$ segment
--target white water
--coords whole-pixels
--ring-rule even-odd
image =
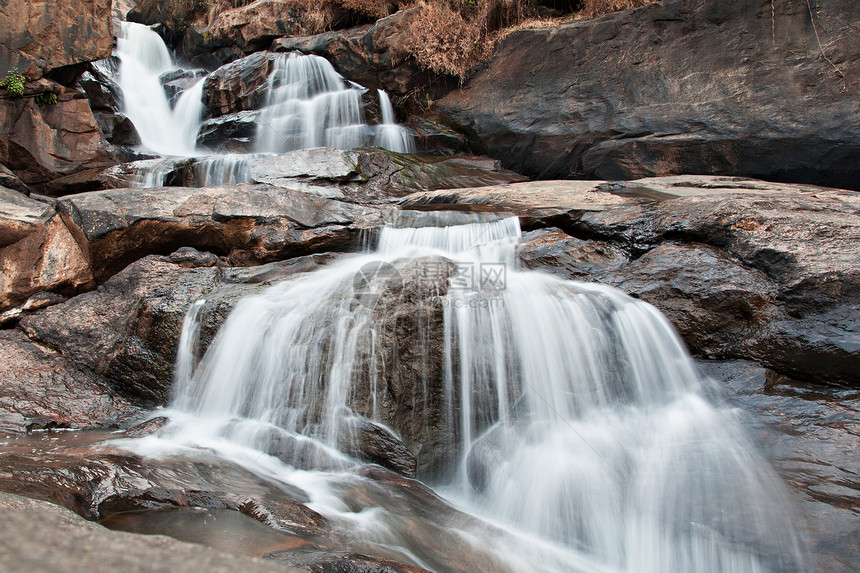
[[[572,282],[515,268],[515,246],[520,234],[516,218],[489,223],[442,228],[384,228],[376,253],[346,257],[319,271],[298,276],[239,303],[202,359],[194,351],[197,305],[188,316],[179,353],[172,420],[163,437],[146,439],[130,447],[151,455],[197,447],[209,449],[267,478],[291,483],[308,491],[311,507],[333,520],[357,546],[436,570],[664,572],[752,572],[804,570],[804,562],[783,486],[751,446],[731,408],[709,403],[693,364],[670,325],[655,308],[603,285]],[[413,423],[438,423],[444,450],[456,453],[453,464],[442,461],[429,472],[448,499],[499,529],[439,517],[434,526],[420,519],[421,509],[399,505],[396,494],[357,508],[350,489],[367,480],[352,473],[359,462],[337,451],[339,434],[362,414],[402,431]],[[427,342],[411,354],[416,362],[394,366],[415,373],[411,381],[425,406],[443,395],[440,419],[430,419],[420,403],[409,419],[387,417],[390,387],[385,371],[368,367],[384,360],[385,320],[396,310],[386,305],[400,297],[375,298],[392,275],[381,273],[370,292],[355,293],[355,275],[371,263],[411,264],[419,272],[401,275],[408,284],[448,260],[471,269],[506,269],[505,282],[460,289],[459,275],[451,278],[444,299],[441,337],[419,318],[417,338]],[[421,361],[431,356],[430,342],[442,340],[441,380]],[[366,394],[355,384],[365,379]]]
[[[122,110],[133,122],[140,136],[143,147],[162,155],[194,156],[196,149],[196,137],[203,111],[203,105],[201,99],[204,80],[200,80],[191,88],[182,93],[175,106],[171,106],[160,80],[162,74],[177,69],[164,43],[158,34],[146,26],[127,22],[121,22],[121,36],[117,40],[117,55],[120,60],[118,83],[122,91]]]
[[[377,128],[376,134],[374,138],[374,145],[397,152],[406,153],[410,153],[414,152],[414,138],[411,131],[397,124],[395,118],[393,107],[387,93],[379,88],[378,93],[382,118],[382,122]]]
[[[321,146],[347,149],[374,145],[397,152],[414,152],[414,138],[411,131],[395,124],[392,105],[384,92],[379,91],[383,123],[376,126],[365,124],[362,96],[367,90],[341,77],[326,59],[316,56],[293,53],[273,55],[274,64],[268,80],[266,105],[258,119],[255,147],[260,152],[280,153],[291,150]],[[163,74],[182,69],[173,60],[165,44],[156,32],[140,24],[123,22],[117,48],[120,64],[118,82],[122,91],[123,111],[135,125],[145,149],[164,156],[204,157],[193,167],[197,186],[250,182],[253,175],[246,163],[249,155],[216,155],[197,147],[196,139],[203,119],[204,109],[202,101],[205,77],[183,92],[172,107],[160,80]],[[142,187],[161,186],[174,164],[169,161],[162,164],[145,164],[135,184]]]

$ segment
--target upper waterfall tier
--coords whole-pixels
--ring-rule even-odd
[[[383,120],[378,126],[365,122],[363,96],[368,90],[345,79],[337,73],[328,61],[321,57],[292,53],[272,55],[272,69],[267,82],[265,104],[257,119],[254,147],[257,151],[277,153],[309,147],[331,147],[345,149],[376,145],[396,152],[413,152],[413,132],[395,123],[391,102],[383,91],[378,92]],[[122,111],[131,119],[139,133],[144,148],[162,155],[188,157],[211,156],[213,152],[197,147],[197,136],[206,112],[203,102],[204,78],[187,86],[172,104],[163,84],[176,76],[197,77],[199,71],[185,70],[174,61],[160,36],[150,28],[136,23],[122,22],[116,53],[120,60],[118,83],[122,92]],[[236,176],[242,173],[241,159],[207,162],[207,171],[199,179],[210,185],[241,182]],[[140,184],[147,186],[159,184],[159,177],[145,173],[140,176]],[[226,164],[231,170],[223,176],[218,170]]]

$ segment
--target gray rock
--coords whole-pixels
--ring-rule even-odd
[[[502,160],[506,168],[541,178],[583,177],[606,179],[629,179],[676,174],[731,174],[859,189],[860,176],[860,104],[854,96],[860,71],[857,43],[850,40],[860,33],[860,4],[852,0],[833,0],[816,13],[817,28],[826,54],[844,73],[844,79],[822,57],[806,3],[787,0],[739,2],[672,0],[591,20],[581,20],[541,29],[519,30],[504,38],[486,69],[437,103],[436,110],[449,115],[470,138],[475,151]]]
[[[162,536],[139,535],[113,531],[85,520],[69,510],[45,501],[39,501],[4,492],[0,497],[0,515],[9,529],[0,542],[0,568],[10,573],[43,572],[60,570],[72,573],[87,573],[100,570],[120,570],[138,573],[194,572],[202,570],[225,573],[240,570],[252,573],[272,573],[290,571],[283,566],[250,557],[237,556],[191,543],[186,543]]]
[[[197,144],[214,151],[224,151],[236,153],[253,151],[252,141],[257,129],[257,122],[260,112],[255,110],[244,110],[237,112],[223,115],[204,121],[201,125],[197,135]]]
[[[860,557],[860,549],[857,544],[856,508],[860,502],[860,486],[856,478],[860,470],[855,452],[857,437],[857,415],[860,405],[856,391],[837,390],[801,384],[749,361],[700,362],[700,370],[715,380],[719,388],[719,399],[726,399],[743,412],[742,419],[756,443],[790,487],[798,508],[798,525],[805,534],[813,559],[813,570],[831,573],[848,573]]]
[[[169,187],[153,189],[119,189],[68,196],[59,201],[58,206],[79,242],[85,249],[94,275],[104,280],[134,260],[149,254],[167,254],[184,245],[228,256],[233,264],[254,264],[316,252],[341,249],[350,245],[360,229],[379,225],[381,214],[380,209],[360,207],[311,194],[267,185],[233,185],[229,186],[201,188]]]
[[[0,335],[0,433],[24,433],[34,420],[50,421],[63,427],[82,428],[100,426],[121,421],[137,414],[138,410],[128,401],[109,389],[99,376],[84,366],[74,363],[57,351],[31,341],[19,331],[1,330]]]

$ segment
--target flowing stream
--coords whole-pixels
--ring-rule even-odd
[[[140,135],[143,150],[166,157],[163,161],[147,162],[138,174],[137,185],[143,187],[161,186],[176,164],[176,158],[197,158],[193,167],[197,184],[202,186],[249,182],[252,175],[245,164],[254,154],[215,154],[197,145],[197,136],[207,111],[202,100],[206,77],[201,70],[188,70],[176,63],[160,36],[150,28],[141,24],[122,22],[116,53],[120,61],[117,80],[122,93],[122,110],[132,121]],[[391,103],[385,91],[378,91],[382,116],[382,124],[370,125],[365,122],[363,96],[367,90],[339,75],[327,60],[319,56],[291,53],[271,55],[273,62],[267,85],[265,105],[258,116],[254,144],[256,152],[275,153],[320,146],[347,149],[374,145],[396,152],[409,153],[414,151],[414,136],[410,130],[396,124]],[[193,80],[172,102],[164,86],[167,81],[189,77]]]
[[[374,252],[344,256],[319,271],[301,274],[241,301],[203,354],[199,332],[206,301],[198,301],[187,314],[179,350],[170,424],[158,435],[123,443],[127,447],[150,456],[176,455],[204,448],[271,480],[303,488],[310,496],[309,506],[330,519],[355,550],[393,558],[436,571],[730,572],[741,573],[807,570],[785,488],[742,431],[737,412],[721,402],[708,381],[701,378],[676,333],[657,309],[604,285],[568,281],[516,267],[516,248],[521,234],[517,218],[465,224],[438,214],[414,217],[383,227]],[[406,443],[421,441],[417,474],[453,507],[404,501],[403,496],[366,493],[375,487],[355,453],[361,425],[369,423]]]

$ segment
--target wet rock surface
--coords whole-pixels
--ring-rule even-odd
[[[860,395],[856,390],[837,390],[799,383],[749,361],[700,362],[700,370],[717,381],[720,387],[718,394],[741,410],[744,421],[756,442],[781,476],[789,485],[798,504],[799,520],[813,556],[815,570],[825,572],[851,572],[859,562],[857,521],[860,510],[860,465],[855,454],[860,442],[860,426],[858,422]]]
[[[857,35],[860,7],[852,0],[833,1],[816,13],[816,26],[828,29],[822,48],[845,77],[841,76],[822,57],[806,2],[775,1],[732,2],[683,0],[650,4],[638,9],[547,28],[515,31],[501,42],[487,68],[437,103],[436,109],[451,116],[470,137],[474,151],[502,160],[507,168],[546,179],[576,176],[605,179],[632,179],[685,173],[739,175],[857,189],[860,147],[856,93],[860,62],[856,45],[849,40]]]
[[[851,387],[853,364],[857,364],[856,329],[858,202],[856,193],[728,178],[680,177],[628,182],[538,182],[413,193],[400,200],[404,208],[516,213],[527,230],[518,254],[522,265],[572,278],[610,283],[662,309],[698,357],[753,359],[774,369],[773,374],[754,364],[737,371],[718,365],[715,375],[754,420],[789,422],[790,438],[773,439],[753,428],[784,477],[796,488],[821,571],[849,571],[844,564],[858,562],[852,547],[858,490],[850,455],[856,448],[856,391],[807,390],[784,375]],[[200,352],[204,352],[237,301],[295,273],[315,270],[337,257],[330,242],[320,247],[323,253],[260,264],[269,255],[241,254],[255,235],[229,226],[242,222],[263,234],[286,227],[312,233],[349,226],[371,229],[383,223],[392,195],[372,194],[374,205],[345,191],[372,168],[392,179],[385,164],[334,152],[311,173],[299,163],[278,162],[284,179],[341,191],[340,199],[270,185],[248,185],[198,189],[115,190],[64,197],[54,206],[9,191],[0,232],[7,249],[43,232],[49,220],[63,226],[105,282],[98,288],[65,301],[47,288],[25,297],[0,337],[1,421],[4,432],[133,424],[137,406],[164,404],[169,395],[172,367],[183,317],[193,302],[202,299]],[[381,354],[359,358],[351,408],[369,418],[374,407],[382,425],[363,426],[339,447],[359,460],[381,465],[352,468],[375,482],[343,485],[356,507],[414,507],[409,500],[421,499],[417,528],[427,540],[422,559],[443,539],[437,515],[450,515],[450,508],[408,475],[432,480],[458,456],[456,429],[448,427],[443,406],[442,299],[447,291],[447,275],[423,276],[429,262],[452,271],[447,260],[398,262],[398,289],[383,290],[372,311],[378,320]],[[283,498],[245,480],[241,470],[194,459],[156,466],[136,457],[82,447],[72,452],[3,451],[0,488],[63,503],[91,519],[131,511],[202,507],[240,512],[293,534],[330,536],[325,522],[318,522],[298,491]],[[271,557],[304,568],[411,571],[395,557],[325,544]],[[156,417],[119,437],[152,436],[166,429]],[[267,452],[287,462],[295,461],[296,445],[284,442]],[[495,461],[476,458],[471,478],[480,486],[480,466]],[[241,499],[227,494],[248,488],[261,494]],[[758,379],[767,381],[767,391],[743,389]],[[214,247],[227,236],[236,251]],[[138,258],[158,249],[171,254]],[[483,566],[466,562],[462,571]]]
[[[0,515],[8,530],[0,541],[0,567],[9,573],[60,570],[76,573],[84,573],[96,570],[123,570],[144,573],[191,572],[203,570],[216,572],[247,571],[251,573],[269,573],[289,571],[264,560],[238,556],[161,536],[144,536],[112,531],[84,519],[67,509],[51,503],[3,492],[0,496]]]
[[[75,363],[56,350],[33,342],[20,331],[0,329],[0,433],[21,433],[49,427],[84,428],[120,423],[139,413],[139,409],[110,389],[99,375],[83,365]]]

